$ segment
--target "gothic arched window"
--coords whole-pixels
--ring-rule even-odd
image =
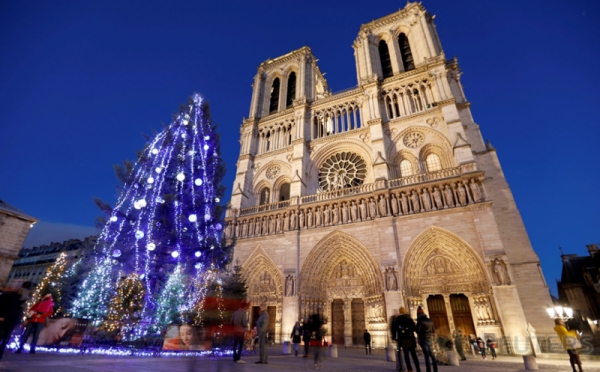
[[[398,38],[399,47],[402,61],[404,69],[404,71],[408,71],[414,69],[415,67],[413,58],[409,42],[407,36],[403,33],[401,33]]]
[[[261,191],[260,196],[260,200],[259,205],[269,204],[270,202],[270,191],[268,187],[266,187]]]
[[[440,158],[437,154],[430,154],[426,156],[426,161],[427,171],[430,172],[437,171],[442,169]]]
[[[287,90],[286,99],[286,108],[290,108],[292,104],[296,97],[295,98],[296,92],[296,74],[295,72],[291,72],[288,78]]]
[[[400,162],[400,169],[401,177],[405,177],[413,175],[413,169],[412,164],[409,160],[405,159]]]
[[[383,78],[389,77],[393,75],[390,57],[389,50],[387,44],[384,40],[381,40],[378,47],[379,51],[379,55],[381,63]]]
[[[290,200],[290,183],[284,183],[281,187],[279,193],[279,197],[280,201]]]
[[[271,91],[269,110],[269,113],[272,113],[278,111],[279,98],[280,86],[280,80],[279,78],[275,78],[272,84]]]

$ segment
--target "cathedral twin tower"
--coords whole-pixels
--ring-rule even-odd
[[[523,338],[531,324],[537,331],[552,331],[544,307],[551,302],[538,259],[531,246],[520,215],[502,171],[495,149],[484,143],[461,86],[458,62],[445,58],[431,15],[418,3],[408,3],[404,9],[361,26],[353,45],[359,86],[333,95],[308,46],[262,63],[254,79],[249,116],[241,125],[241,146],[225,234],[236,239],[235,260],[242,264],[252,306],[266,305],[272,319],[270,331],[277,341],[287,340],[295,321],[317,312],[326,317],[327,339],[333,343],[347,345],[359,343],[365,328],[369,330],[377,347],[388,345],[388,319],[404,305],[414,318],[419,305],[432,317],[439,335],[449,335],[456,329],[479,336]]]

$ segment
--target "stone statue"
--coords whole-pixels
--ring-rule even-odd
[[[315,225],[316,227],[320,227],[322,224],[322,212],[319,207],[316,208],[315,217]]]
[[[260,236],[261,234],[261,222],[259,217],[257,217],[255,221],[255,227],[254,236]]]
[[[312,226],[313,228],[313,215],[312,208],[309,208],[307,214],[307,227],[311,228]]]
[[[388,212],[387,209],[387,201],[385,196],[384,195],[380,195],[379,198],[379,214],[382,218],[383,217],[387,216]]]
[[[271,216],[273,215],[269,216],[269,234],[274,234],[275,232],[275,220],[273,216]]]
[[[494,278],[497,285],[504,285],[508,284],[507,276],[506,267],[504,263],[501,259],[498,258],[494,260],[493,264],[493,268]]]
[[[261,231],[262,235],[268,235],[269,232],[268,227],[268,221],[266,217],[267,216],[263,217],[262,222]]]
[[[433,196],[434,201],[437,209],[441,209],[444,208],[443,204],[442,195],[438,188],[439,187],[434,187]]]
[[[248,237],[252,237],[254,234],[254,219],[252,218],[250,218],[248,222]]]
[[[240,236],[240,224],[241,223],[237,222],[235,224],[235,237],[239,238]]]
[[[389,291],[395,291],[398,289],[396,276],[395,275],[393,268],[388,268],[387,271],[386,279],[387,289]]]
[[[400,200],[402,208],[402,213],[406,214],[412,212],[409,210],[408,203],[408,199],[405,193],[403,191],[401,194],[401,198]]]
[[[366,204],[362,198],[359,205],[360,213],[360,217],[361,221],[363,221],[367,220],[367,213]]]
[[[353,222],[359,221],[358,220],[358,208],[354,201],[351,202],[350,211],[351,217]]]
[[[399,214],[399,208],[398,199],[397,199],[395,194],[392,194],[390,201],[390,202],[392,213],[395,216]]]
[[[297,216],[295,212],[295,211],[292,210],[290,213],[290,229],[292,230],[296,230],[297,228]]]
[[[425,210],[427,211],[431,210],[431,199],[427,189],[424,188],[421,195],[422,204]]]
[[[242,223],[241,236],[242,237],[244,238],[247,237],[248,231],[248,226],[246,221],[245,219]]]
[[[472,196],[474,201],[477,202],[479,202],[482,198],[481,192],[478,185],[476,184],[474,179],[471,179],[471,184],[470,182],[469,187],[471,190]]]
[[[281,214],[277,214],[276,219],[276,228],[275,230],[277,233],[281,233],[282,231],[282,219],[280,215]]]
[[[225,230],[225,234],[227,238],[232,238],[233,231],[232,226],[232,221],[228,221]]]
[[[417,193],[413,190],[411,195],[410,196],[412,203],[413,211],[416,213],[422,210],[419,203],[419,197]]]
[[[339,212],[337,204],[334,204],[333,206],[333,210],[332,223],[335,225],[339,223]]]
[[[376,217],[377,213],[377,209],[376,204],[372,197],[370,198],[369,199],[369,212],[371,219],[374,219]]]
[[[458,200],[460,204],[464,206],[467,205],[467,198],[465,189],[462,183],[459,182],[457,188]]]
[[[289,231],[290,227],[289,217],[287,213],[284,213],[283,216],[283,231]]]
[[[344,202],[341,209],[342,223],[348,223],[348,217],[349,215],[348,210],[347,203]]]
[[[328,205],[327,204],[324,208],[324,225],[327,226],[330,224],[331,211],[330,210]]]
[[[295,295],[294,284],[294,278],[292,275],[288,275],[286,278],[285,289],[285,296],[289,296],[287,297],[293,296]]]
[[[454,207],[454,200],[453,191],[451,187],[448,187],[450,186],[446,184],[444,190],[444,191],[446,198],[446,202],[449,207]]]
[[[301,229],[305,228],[305,216],[304,211],[302,208],[299,212],[298,217],[299,224],[299,228]]]

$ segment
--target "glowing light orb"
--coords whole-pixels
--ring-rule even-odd
[[[180,136],[184,139],[187,138],[187,134],[185,133],[184,133]]]
[[[203,266],[202,265],[201,263],[197,263],[193,266],[197,269],[199,269]]]
[[[116,258],[121,257],[122,253],[119,249],[115,249],[114,251],[113,249],[112,256]]]
[[[179,256],[179,252],[177,251],[173,251],[171,254],[171,255],[173,258],[177,258]]]
[[[197,215],[195,214],[191,214],[188,218],[190,222],[196,222],[197,220]]]
[[[115,216],[111,216],[110,219],[111,222],[115,222],[119,219]]]
[[[154,179],[153,177],[149,177],[147,180],[147,181],[149,184],[153,184],[154,183]]]
[[[155,155],[159,153],[158,149],[154,148],[153,150],[152,148],[152,154],[156,154]]]
[[[112,262],[114,265],[118,264],[118,261],[117,260],[113,260]]]
[[[142,239],[144,236],[144,232],[140,230],[136,231],[135,235],[136,239]]]
[[[204,217],[205,221],[207,221],[211,219],[211,216],[208,212]]]
[[[184,119],[183,121],[182,119],[182,124],[184,125],[188,125],[189,121],[189,120]]]
[[[210,247],[211,250],[214,250],[214,246],[212,244]]]
[[[185,175],[183,173],[179,173],[178,175],[177,173],[176,179],[179,181],[183,181],[185,179]]]
[[[203,138],[206,140],[209,140],[210,138],[211,137],[207,135]]]
[[[216,197],[218,198],[215,198],[215,202],[219,203],[220,202],[220,198]]]
[[[203,182],[200,178],[198,178],[194,181],[195,185],[200,186],[204,183]]]
[[[201,256],[201,252],[199,251],[197,251],[194,253],[195,257],[199,258]]]
[[[148,243],[146,246],[147,250],[151,251],[155,250],[156,246],[154,243]]]
[[[203,147],[204,150],[208,150],[209,148],[209,147],[206,143]]]
[[[158,174],[161,173],[162,169],[160,167],[156,167],[158,168],[155,168],[155,172]]]
[[[218,232],[219,231],[222,229],[222,225],[220,223],[216,223],[218,224],[215,224],[215,228]]]
[[[144,279],[145,278],[145,274],[141,274],[140,277],[140,279]]]
[[[141,199],[134,202],[134,208],[140,210],[138,209],[144,208],[147,204],[146,200],[145,199]]]

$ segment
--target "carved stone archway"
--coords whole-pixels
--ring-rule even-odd
[[[339,325],[343,329],[346,346],[356,342],[356,333],[352,329],[352,324],[361,324],[370,329],[378,329],[381,324],[385,324],[385,303],[382,294],[384,290],[383,279],[377,263],[373,256],[361,242],[346,233],[335,231],[326,236],[311,250],[302,267],[300,278],[300,296],[301,306],[300,313],[303,318],[314,313],[322,314],[326,319],[332,316],[331,306],[334,300],[340,300],[344,301],[343,316],[343,325]],[[352,313],[352,299],[360,299],[364,305],[360,323],[355,319],[357,312]],[[332,335],[332,323],[337,319],[332,319],[326,326],[328,335]],[[355,306],[360,301],[354,301]]]
[[[430,295],[443,295],[450,331],[454,331],[454,321],[452,316],[450,296],[462,293],[468,297],[474,324],[478,327],[498,324],[490,291],[491,283],[488,273],[482,260],[468,243],[453,233],[438,227],[430,227],[420,234],[411,245],[404,259],[403,268],[403,284],[412,317],[416,315],[417,306],[427,307],[427,300]]]

